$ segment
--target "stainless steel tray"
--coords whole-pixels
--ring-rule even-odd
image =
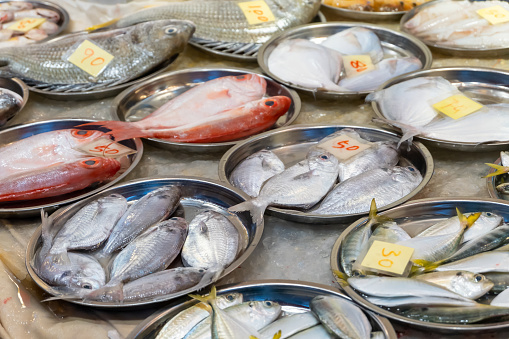
[[[472,67],[448,67],[446,68],[438,68],[413,72],[394,78],[383,84],[377,89],[380,90],[404,81],[420,77],[424,77],[441,76],[450,82],[463,92],[468,93],[469,97],[483,104],[509,103],[509,89],[507,85],[509,82],[509,72],[490,68]],[[507,141],[489,142],[485,143],[463,142],[457,142],[425,137],[415,136],[419,139],[431,145],[442,148],[459,151],[478,152],[507,150],[509,146],[509,135]],[[376,115],[382,118],[385,117],[379,106],[376,102],[372,102],[372,106]]]
[[[502,199],[508,201],[509,201],[509,194],[503,194],[499,192],[496,188],[500,184],[509,182],[509,175],[508,173],[500,175],[486,178],[486,182],[488,190],[490,197],[498,199]],[[494,163],[498,165],[501,165],[501,160],[499,157]],[[488,173],[489,174],[493,173],[497,170],[491,168]]]
[[[243,247],[242,251],[238,254],[236,260],[223,271],[220,278],[226,276],[245,261],[256,247],[263,233],[263,224],[255,224],[248,213],[234,215],[227,213],[227,208],[246,200],[247,196],[238,190],[226,187],[215,181],[194,177],[167,177],[136,180],[130,181],[110,188],[100,193],[55,212],[53,226],[51,230],[53,234],[60,229],[65,221],[71,217],[83,206],[93,200],[114,193],[121,194],[131,202],[140,198],[151,191],[166,185],[179,185],[182,189],[182,197],[180,204],[184,210],[184,216],[189,223],[196,214],[206,210],[212,210],[226,215],[237,228],[242,239],[240,243]],[[79,305],[107,308],[124,308],[149,305],[156,303],[170,300],[205,287],[199,285],[192,288],[172,294],[142,301],[117,303],[93,301],[68,300]],[[54,295],[58,294],[48,284],[38,277],[32,266],[35,255],[42,245],[41,232],[43,228],[39,227],[32,236],[27,246],[26,255],[26,267],[33,280],[45,291]]]
[[[277,302],[282,305],[282,310],[287,314],[299,313],[309,310],[309,303],[312,298],[319,295],[325,295],[338,297],[350,300],[349,298],[337,290],[327,286],[313,283],[287,280],[260,280],[218,287],[218,294],[234,293],[232,292],[242,293],[244,297],[244,301],[253,300],[269,300]],[[166,322],[185,309],[197,303],[197,301],[189,299],[174,306],[160,311],[154,314],[141,323],[129,334],[128,339],[148,339],[155,338]],[[369,311],[365,311],[370,321],[374,331],[382,331],[385,339],[396,339],[397,335],[389,321]]]
[[[260,48],[258,55],[258,62],[264,73],[277,81],[297,90],[301,93],[313,96],[317,99],[361,100],[372,91],[360,92],[340,92],[334,91],[314,90],[297,85],[292,84],[276,76],[269,70],[267,62],[270,55],[276,46],[285,40],[298,39],[306,39],[316,43],[320,43],[328,37],[343,30],[354,27],[363,27],[374,31],[379,37],[386,56],[397,57],[405,57],[414,56],[420,59],[424,69],[430,68],[432,61],[432,55],[428,48],[421,42],[410,35],[385,28],[380,26],[363,23],[345,22],[330,22],[304,25],[286,31],[273,37]]]
[[[324,4],[322,3],[321,7],[323,11],[327,14],[331,14],[335,16],[339,16],[346,19],[367,22],[383,22],[398,21],[408,11],[388,12],[384,12],[364,11],[341,8],[329,5]]]
[[[228,60],[240,62],[256,62],[257,58],[258,50],[252,52],[251,49],[248,49],[248,53],[244,52],[229,51],[224,48],[218,48],[208,47],[195,41],[191,38],[189,44],[198,49],[216,56],[220,57],[224,60]],[[327,22],[326,17],[320,11],[311,22]],[[261,44],[258,45],[261,46]]]
[[[375,128],[340,125],[297,125],[274,131],[270,131],[251,138],[235,146],[225,153],[219,163],[219,176],[221,181],[228,182],[232,172],[239,163],[252,154],[263,149],[268,149],[274,152],[282,160],[286,167],[290,166],[305,158],[308,149],[326,136],[344,128],[351,128],[358,132],[361,137],[370,141],[398,141],[400,136],[395,133]],[[402,156],[400,157],[408,160],[419,170],[423,178],[422,182],[409,194],[403,198],[387,206],[379,207],[380,211],[389,209],[401,204],[416,195],[430,180],[434,170],[434,164],[430,153],[421,143],[413,142],[408,152],[404,144],[401,148]],[[349,223],[369,213],[364,213],[333,215],[314,214],[291,209],[269,207],[266,212],[279,218],[297,222],[317,224]]]
[[[457,56],[463,58],[498,57],[506,55],[509,53],[509,47],[491,48],[481,48],[475,49],[469,48],[453,47],[443,46],[438,43],[430,42],[423,39],[419,39],[434,51],[440,53],[448,55]],[[411,19],[422,10],[439,2],[444,1],[450,1],[448,0],[434,0],[423,4],[414,8],[406,13],[401,19],[400,24],[400,30],[413,36],[404,26],[405,23]],[[483,1],[481,0],[472,0],[475,1]],[[461,0],[453,0],[456,1],[463,1]]]
[[[497,213],[504,217],[505,222],[509,222],[509,203],[494,199],[476,199],[460,197],[454,197],[446,199],[423,199],[410,202],[381,213],[393,219],[412,236],[441,220],[457,215],[456,208],[460,209],[462,213],[483,211]],[[471,333],[502,330],[509,328],[509,321],[494,323],[487,322],[479,324],[466,325],[446,324],[420,321],[408,318],[373,304],[369,302],[349,286],[345,285],[336,277],[342,288],[351,299],[365,308],[390,319],[415,327],[419,327],[428,331],[436,331],[446,333],[465,335]],[[344,238],[353,231],[366,223],[367,218],[357,220],[352,224],[339,236],[332,249],[330,261],[332,270],[343,272],[340,261],[341,243]]]
[[[75,202],[97,193],[117,183],[130,173],[135,167],[141,159],[143,151],[143,145],[140,139],[128,139],[120,143],[137,151],[137,153],[128,156],[129,167],[120,169],[111,181],[104,183],[97,187],[91,187],[59,196],[48,198],[32,200],[18,201],[6,203],[0,203],[0,217],[4,218],[36,216],[40,214],[40,210],[53,211],[58,207],[67,204]],[[14,126],[5,129],[0,132],[0,147],[9,143],[23,139],[30,136],[50,131],[70,128],[85,123],[95,121],[87,119],[60,119],[37,122]]]
[[[11,119],[18,113],[23,109],[28,100],[29,96],[29,91],[27,86],[24,82],[17,78],[0,77],[0,88],[4,88],[12,91],[20,95],[22,99],[21,105],[17,112],[9,120]],[[0,125],[1,129],[3,125]]]
[[[171,99],[181,94],[187,90],[206,81],[220,77],[250,73],[258,74],[267,80],[267,96],[280,95],[290,97],[292,103],[287,113],[280,117],[273,128],[278,128],[292,124],[299,115],[301,107],[301,101],[296,92],[281,85],[268,77],[246,69],[230,68],[192,68],[163,74],[156,77],[149,79],[127,89],[118,95],[113,102],[112,109],[113,116],[122,121],[136,121],[151,113]],[[223,152],[239,142],[235,141],[212,143],[182,143],[167,141],[162,139],[148,138],[147,142],[160,148],[190,152]]]

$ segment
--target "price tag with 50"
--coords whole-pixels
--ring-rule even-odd
[[[332,139],[327,140],[317,145],[319,147],[326,150],[340,160],[345,160],[371,147],[371,143],[367,142],[362,142],[356,139],[345,134],[342,134],[337,137]]]
[[[98,76],[107,66],[114,58],[114,56],[98,46],[88,40],[84,40],[77,48],[67,59],[67,60],[94,77]]]
[[[269,7],[265,1],[250,1],[246,2],[242,2],[238,4],[245,16],[249,24],[250,25],[254,25],[263,23],[267,22],[271,22],[275,21],[275,18]]]
[[[95,156],[99,156],[113,158],[119,157],[124,155],[133,154],[137,152],[131,148],[115,142],[107,138],[100,138],[95,140],[80,147],[79,150],[85,153],[90,154]]]
[[[376,271],[380,271],[394,275],[403,275],[405,272],[412,256],[414,252],[414,249],[409,247],[399,245],[375,240],[362,261],[361,266],[372,269]]]
[[[370,55],[348,55],[343,57],[343,61],[345,70],[348,77],[353,77],[358,75],[364,72],[374,70],[375,68],[371,59]]]

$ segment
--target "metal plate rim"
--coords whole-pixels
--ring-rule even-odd
[[[502,198],[501,198],[499,193],[497,193],[495,181],[496,176],[492,177],[487,177],[486,180],[486,184],[490,197],[495,199],[506,200]],[[494,163],[494,164],[499,165],[501,165],[501,158],[498,158]],[[490,168],[488,174],[494,173],[496,171],[494,168]]]
[[[4,123],[6,123],[13,118],[19,113],[22,111],[28,101],[29,97],[29,90],[27,85],[20,79],[16,77],[0,77],[0,78],[5,80],[9,82],[10,81],[14,82],[20,89],[22,93],[21,98],[22,96],[22,101],[21,105],[15,114]],[[0,125],[0,130],[3,130],[10,127],[6,127],[5,124],[4,125]],[[15,0],[18,1],[24,1],[22,0]],[[2,87],[0,88],[4,88],[6,87]]]
[[[361,11],[344,8],[337,7],[329,5],[323,3],[320,5],[337,14],[348,18],[360,20],[386,20],[397,21],[401,17],[409,11],[384,12],[366,11]]]

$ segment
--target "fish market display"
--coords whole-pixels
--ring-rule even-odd
[[[169,20],[148,22],[125,28],[97,33],[83,34],[70,34],[58,40],[18,47],[2,48],[0,55],[0,61],[6,65],[0,74],[19,77],[30,86],[50,91],[68,92],[83,91],[105,88],[124,83],[145,74],[172,56],[182,52],[194,30],[193,24],[187,21]],[[89,41],[103,49],[114,57],[97,75],[93,76],[67,60],[84,40]],[[88,60],[86,55],[81,62],[98,63],[97,59]]]
[[[127,202],[125,197],[119,194],[113,194],[92,200],[78,210],[64,222],[55,223],[51,217],[43,216],[42,233],[42,246],[33,259],[31,264],[38,276],[52,287],[56,298],[101,302],[124,303],[162,299],[185,290],[191,291],[217,280],[221,274],[243,250],[242,238],[235,225],[219,212],[206,211],[198,214],[189,222],[178,216],[177,207],[182,198],[182,188],[175,185],[167,185],[153,190],[134,201]],[[185,266],[180,263],[180,255]]]
[[[18,112],[22,106],[23,100],[21,96],[15,92],[4,88],[5,89],[0,89],[0,127],[2,126]]]
[[[477,111],[457,119],[452,118],[441,113],[432,106],[456,94],[463,94],[446,80],[440,77],[424,77],[401,82],[390,87],[372,93],[366,97],[366,101],[373,101],[378,104],[388,123],[402,129],[404,133],[402,141],[417,135],[437,139],[458,142],[482,143],[492,141],[509,141],[509,114],[508,116],[509,105],[505,103],[485,105]]]
[[[438,46],[471,49],[486,49],[507,47],[509,42],[509,35],[507,31],[509,27],[509,23],[505,22],[493,24],[480,14],[478,10],[499,6],[506,10],[509,10],[509,4],[504,1],[459,1],[445,0],[428,5],[423,8],[409,20],[403,24],[403,28],[420,39]]]
[[[503,218],[491,212],[478,212],[462,214],[458,211],[458,216],[438,221],[419,220],[419,224],[426,227],[411,238],[395,243],[414,249],[409,268],[402,276],[387,276],[395,274],[384,270],[377,270],[364,265],[366,261],[362,261],[368,250],[361,250],[363,243],[365,247],[371,247],[372,239],[394,243],[392,236],[384,238],[388,225],[396,222],[372,212],[367,222],[359,226],[341,241],[341,265],[344,273],[339,272],[337,277],[346,281],[354,289],[363,294],[365,299],[373,304],[390,308],[391,312],[421,321],[454,324],[465,324],[496,321],[490,319],[509,315],[509,303],[505,294],[499,294],[509,288],[509,258],[506,246],[508,242],[508,225],[503,223]],[[487,224],[491,230],[478,233],[474,232],[468,240],[464,239],[465,229],[473,229],[479,221],[478,229],[485,230]],[[383,233],[378,232],[379,227],[383,227]],[[463,239],[463,244],[458,246]]]
[[[371,12],[396,12],[407,11],[427,1],[425,0],[412,1],[406,0],[401,1],[387,0],[324,0],[322,4],[328,5],[334,7],[346,9],[351,10]]]
[[[502,194],[509,194],[509,184],[507,181],[507,173],[509,173],[509,151],[501,151],[500,154],[501,163],[499,165],[487,163],[485,164],[497,170],[487,175],[487,178],[499,175],[503,175],[500,183],[496,187],[497,191]]]
[[[340,92],[359,92],[372,91],[387,80],[405,73],[411,72],[422,68],[422,62],[417,57],[393,58],[384,59],[384,52],[380,41],[376,33],[368,29],[360,27],[353,27],[339,32],[329,37],[319,44],[305,39],[296,39],[286,40],[278,44],[271,52],[267,61],[267,67],[274,75],[287,82],[314,90],[322,90]],[[367,57],[370,61],[349,60],[345,61],[343,59],[350,55]],[[373,67],[369,68],[371,63]]]

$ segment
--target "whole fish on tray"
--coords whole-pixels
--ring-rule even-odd
[[[194,26],[190,21],[170,20],[159,20],[110,31],[86,34],[79,33],[71,34],[55,40],[42,43],[18,47],[3,48],[0,52],[0,63],[4,64],[0,74],[19,77],[29,85],[49,91],[70,92],[75,92],[106,88],[124,83],[145,74],[174,55],[182,52],[194,30]],[[86,39],[112,55],[113,59],[94,77],[67,60]],[[82,63],[96,60],[83,55]]]
[[[21,96],[15,92],[7,89],[0,89],[0,127],[6,123],[10,119],[18,112],[22,105],[23,100]]]

